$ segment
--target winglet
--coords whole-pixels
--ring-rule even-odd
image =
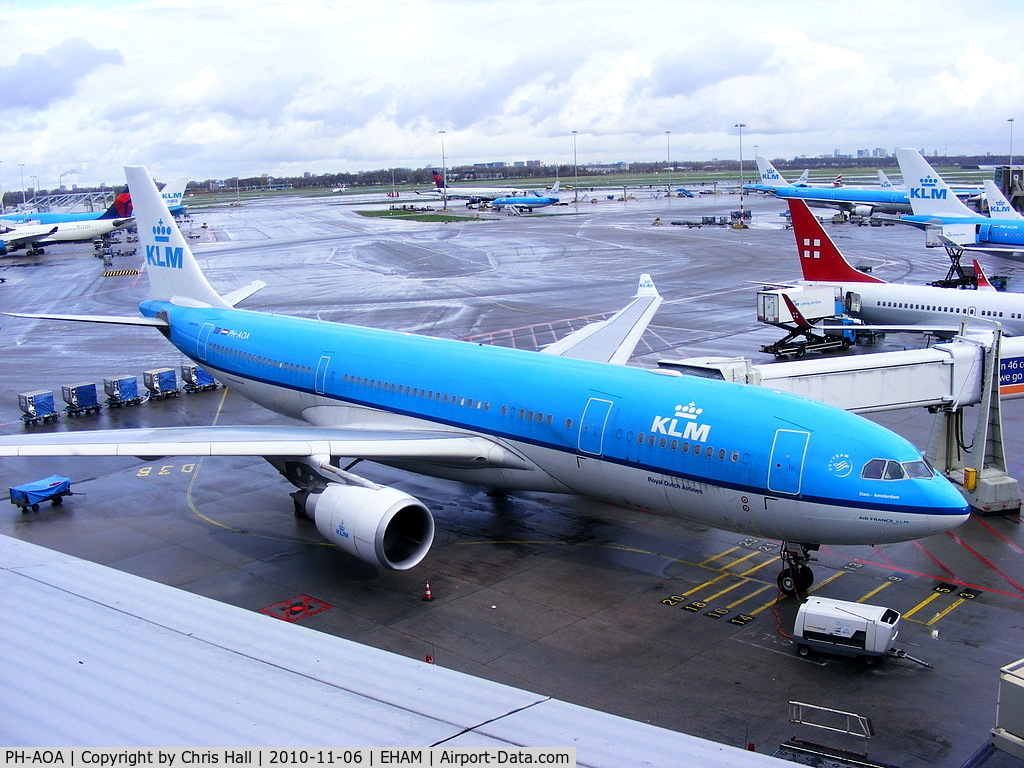
[[[806,320],[795,304],[791,299],[787,293],[781,293],[782,297],[793,318],[794,321],[798,327],[807,328],[813,327],[811,323]]]
[[[849,264],[803,200],[789,199],[791,218],[804,279],[809,281],[824,282],[850,282],[883,283],[884,281],[860,271]]]
[[[975,259],[973,262],[977,285],[977,290],[982,291],[995,291],[996,289],[989,281],[980,263]]]

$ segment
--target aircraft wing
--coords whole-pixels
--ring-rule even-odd
[[[14,317],[33,319],[54,320],[76,322],[90,322],[123,325],[132,325],[164,328],[168,327],[168,323],[163,319],[138,316],[118,316],[33,313],[22,313],[6,312],[2,314]]]
[[[121,456],[138,457],[185,456],[346,456],[385,461],[403,461],[424,460],[485,467],[527,468],[528,464],[516,454],[499,444],[486,438],[452,432],[331,429],[299,426],[193,426],[180,427],[123,429],[26,434],[0,437],[0,456],[11,457],[47,456]]]
[[[578,359],[623,365],[628,361],[641,337],[661,303],[662,299],[648,273],[640,276],[637,294],[629,304],[607,320],[592,323],[544,348],[543,353]]]

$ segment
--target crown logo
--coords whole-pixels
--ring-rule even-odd
[[[152,230],[154,237],[157,242],[169,242],[171,231],[171,227],[164,225],[162,219],[160,219],[157,225],[152,228]]]
[[[920,180],[920,185],[923,187],[931,187],[933,188],[937,186],[937,179],[930,175],[928,175]]]
[[[683,418],[691,420],[695,420],[704,410],[696,407],[695,403],[692,402],[686,406],[677,405],[675,409],[675,418]]]

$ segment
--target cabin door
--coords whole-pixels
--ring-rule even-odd
[[[805,431],[780,429],[776,432],[771,455],[767,486],[770,491],[783,494],[798,495],[801,490],[803,465],[810,433]]]
[[[610,400],[598,398],[590,398],[584,409],[580,422],[578,446],[580,452],[596,456],[603,455],[603,443],[605,429],[613,404]]]

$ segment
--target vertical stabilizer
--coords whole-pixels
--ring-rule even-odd
[[[814,215],[803,200],[791,199],[789,203],[792,223],[797,245],[803,277],[806,281],[827,282],[850,282],[883,283],[884,281],[856,269],[848,263]]]
[[[896,155],[907,191],[908,196],[914,215],[942,217],[975,217],[979,215],[970,209],[960,201],[949,186],[939,176],[916,149],[896,148]]]
[[[788,187],[792,185],[784,179],[769,160],[765,157],[759,155],[754,158],[759,171],[761,182],[764,186],[774,187]]]
[[[128,166],[125,171],[133,203],[140,245],[143,249],[152,298],[184,305],[225,307],[229,306],[214,290],[203,274],[183,235],[178,228],[153,180],[144,166]]]
[[[1024,218],[1017,210],[1013,208],[1009,201],[992,179],[987,179],[983,181],[986,199],[988,204],[990,217],[994,219],[1015,219],[1019,220]]]

